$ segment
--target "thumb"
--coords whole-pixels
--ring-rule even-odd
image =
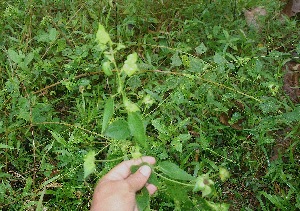
[[[141,167],[140,167],[138,171],[128,177],[126,180],[130,186],[131,190],[131,191],[136,192],[143,188],[147,182],[151,174],[151,168],[149,166],[145,165]]]

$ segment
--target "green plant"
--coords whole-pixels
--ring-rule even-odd
[[[293,103],[282,90],[284,74],[282,70],[287,60],[298,62],[294,52],[299,52],[299,35],[297,19],[288,20],[284,23],[276,20],[282,5],[281,1],[195,1],[191,0],[185,1],[99,1],[11,1],[1,2],[0,27],[0,75],[0,210],[88,210],[94,186],[99,178],[121,161],[146,155],[155,156],[158,162],[153,168],[151,181],[159,186],[159,191],[150,199],[144,189],[138,196],[141,207],[154,210],[227,210],[229,205],[232,210],[265,210],[288,209],[295,210],[299,208],[299,104]],[[264,5],[268,13],[261,31],[257,32],[248,27],[242,10]]]

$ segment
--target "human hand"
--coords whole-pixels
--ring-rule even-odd
[[[140,190],[145,186],[147,189],[150,195],[154,194],[157,189],[157,187],[152,184],[148,184],[147,181],[151,174],[151,168],[146,165],[141,166],[134,174],[131,174],[130,167],[133,165],[138,165],[144,162],[151,164],[155,164],[155,157],[145,156],[138,159],[125,161],[119,164],[111,170],[100,180],[95,189],[92,202],[91,211],[138,211],[136,201],[136,192]]]

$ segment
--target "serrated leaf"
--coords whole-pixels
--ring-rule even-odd
[[[136,199],[137,205],[139,211],[144,211],[149,210],[150,200],[150,196],[148,191],[146,187],[142,188],[136,195]]]
[[[103,25],[101,24],[99,24],[98,30],[96,36],[96,41],[101,45],[106,45],[107,43],[111,43],[111,40],[109,35],[106,31]]]
[[[207,47],[205,46],[203,42],[199,45],[199,46],[195,48],[195,49],[198,55],[199,53],[200,55],[206,52],[207,51]]]
[[[118,119],[111,123],[107,128],[104,133],[104,135],[109,137],[113,139],[120,140],[124,140],[130,137],[130,131],[128,125],[126,121],[122,119]]]
[[[178,56],[178,52],[176,52],[171,58],[171,65],[177,67],[181,66],[182,64],[181,58]]]
[[[133,53],[127,56],[127,58],[121,70],[123,71],[129,76],[133,75],[137,70],[138,72],[138,67],[136,63],[138,58],[138,56],[136,52]]]
[[[102,125],[102,129],[101,133],[103,134],[103,133],[106,129],[109,123],[109,122],[113,115],[114,111],[114,102],[113,98],[108,98],[105,104],[104,109],[103,120]]]
[[[59,143],[63,145],[66,145],[66,141],[65,140],[61,135],[54,131],[49,131],[52,135],[55,140]]]
[[[161,123],[161,119],[159,118],[152,120],[151,122],[155,129],[159,131],[160,133],[168,135],[168,130],[166,126]]]
[[[94,172],[96,168],[95,161],[95,155],[96,155],[95,151],[92,151],[88,152],[84,159],[84,178],[88,177],[90,174]]]
[[[142,117],[140,113],[136,112],[128,112],[128,125],[131,133],[139,145],[143,147],[147,147],[147,140],[146,133],[142,119]]]
[[[190,181],[195,179],[194,177],[178,167],[177,165],[168,161],[162,161],[158,166],[159,169],[165,174],[169,177],[175,179],[179,180],[183,180]]]

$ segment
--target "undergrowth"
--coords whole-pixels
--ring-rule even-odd
[[[0,210],[88,210],[96,181],[122,160],[148,155],[156,157],[157,165],[153,167],[152,179],[159,189],[153,197],[139,197],[137,201],[145,206],[140,209],[149,210],[295,210],[300,208],[299,155],[300,107],[283,92],[284,63],[291,60],[298,61],[294,54],[300,52],[298,22],[297,17],[283,22],[278,20],[282,6],[281,1],[228,1],[197,1],[193,0],[179,1],[124,0],[116,1],[31,1],[16,0],[1,2],[0,27],[1,36],[0,75],[0,154]],[[248,27],[244,19],[243,10],[262,5],[268,10],[262,30],[257,31]]]

